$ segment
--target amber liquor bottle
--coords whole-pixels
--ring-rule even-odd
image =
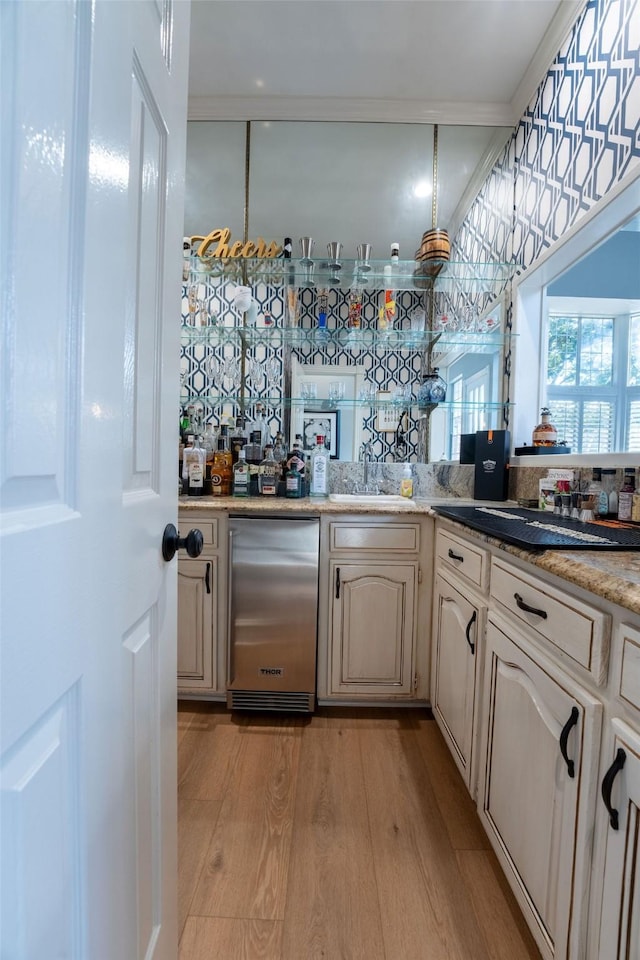
[[[541,419],[539,424],[535,426],[532,436],[532,442],[533,446],[553,446],[557,445],[557,430],[555,426],[551,421],[551,411],[545,406],[541,411]]]

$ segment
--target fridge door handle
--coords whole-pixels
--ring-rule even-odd
[[[233,554],[233,531],[228,531],[228,550],[227,573],[227,671],[227,685],[231,684],[232,676],[232,621],[233,617],[232,602],[232,576]]]

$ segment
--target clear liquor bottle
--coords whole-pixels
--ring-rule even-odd
[[[316,445],[311,453],[310,470],[310,496],[316,498],[327,498],[329,490],[328,471],[329,455],[325,447],[325,439],[323,435],[316,435]]]
[[[279,466],[273,455],[273,445],[268,443],[265,447],[265,455],[260,465],[260,471],[258,477],[258,485],[259,493],[264,496],[276,496],[279,470]]]
[[[236,497],[249,497],[249,468],[247,464],[244,449],[240,449],[238,453],[238,459],[233,466],[232,496]]]

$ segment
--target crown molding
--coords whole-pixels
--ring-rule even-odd
[[[509,103],[485,103],[397,99],[296,97],[240,97],[224,97],[191,97],[188,106],[188,120],[193,121],[223,120],[228,121],[337,121],[415,123],[433,123],[457,125],[514,126],[512,107]]]
[[[537,91],[589,0],[562,0],[562,1],[526,71],[511,102],[512,125],[517,125],[534,98]]]

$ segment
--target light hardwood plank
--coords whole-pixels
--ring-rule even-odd
[[[222,801],[236,761],[241,742],[237,729],[232,726],[222,725],[214,725],[209,728],[199,729],[192,725],[186,732],[180,745],[178,760],[178,792],[182,799]]]
[[[189,917],[180,943],[179,960],[281,960],[281,945],[282,923],[274,921],[202,917]]]
[[[183,799],[179,797],[178,802],[178,909],[179,933],[183,929],[188,915],[191,903],[205,860],[206,854],[217,821],[221,802]]]
[[[382,922],[387,958],[407,960],[477,960],[489,959],[464,886],[446,830],[430,785],[415,731],[366,731],[360,732],[366,790]]]
[[[540,960],[540,953],[510,892],[505,893],[501,881],[501,871],[493,854],[483,851],[464,851],[457,851],[456,856],[491,960]]]
[[[300,756],[291,861],[283,937],[282,960],[381,960],[385,958],[357,730],[324,725],[305,730]]]
[[[206,862],[192,901],[192,912],[199,915],[272,920],[282,919],[284,914],[295,797],[295,787],[302,727],[267,725],[234,730],[239,747],[235,753],[233,767],[215,831],[207,853]]]
[[[477,814],[475,805],[465,785],[434,718],[422,716],[417,722],[418,731],[418,740],[429,778],[452,845],[455,850],[490,850],[490,844]]]

